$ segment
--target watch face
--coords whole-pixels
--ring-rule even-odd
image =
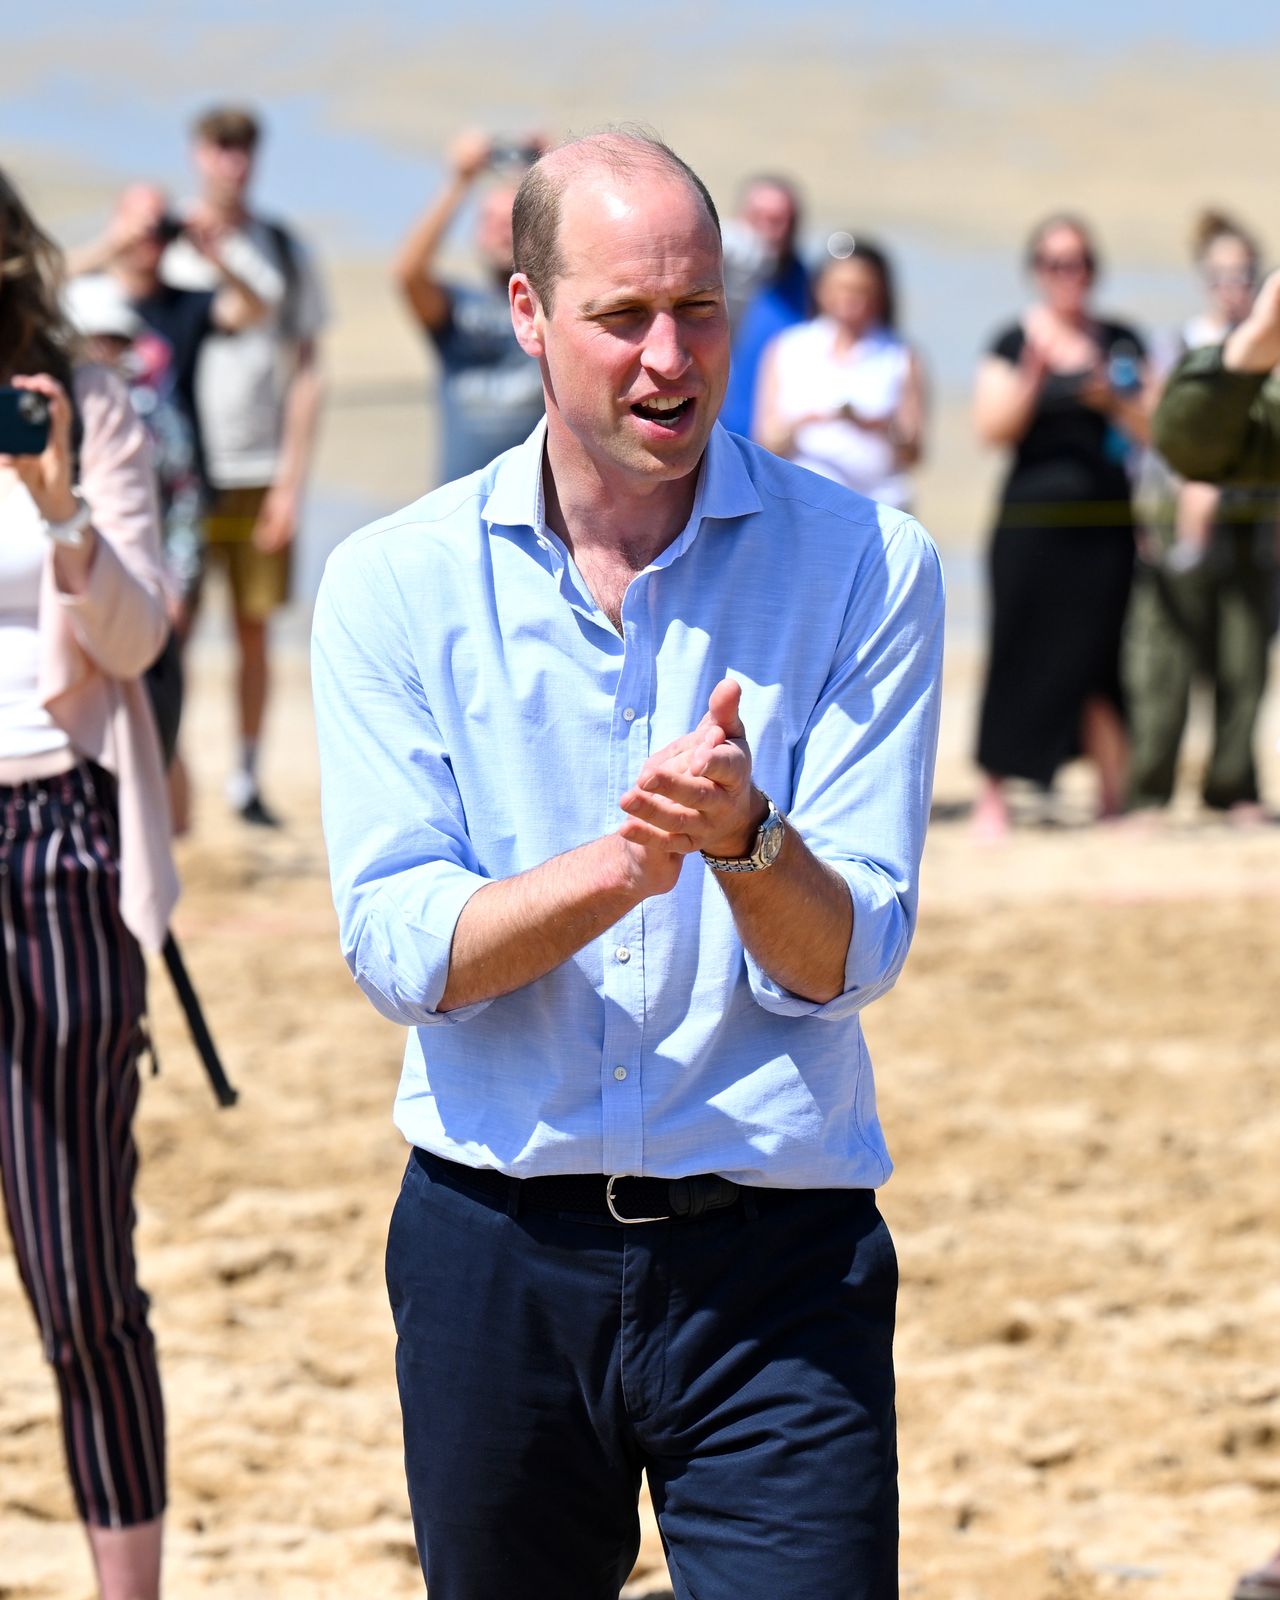
[[[780,851],[784,835],[784,825],[782,816],[772,809],[770,815],[762,825],[756,854],[763,866],[769,866],[773,863]]]

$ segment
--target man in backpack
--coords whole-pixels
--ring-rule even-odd
[[[246,109],[217,107],[202,114],[193,127],[193,155],[200,191],[186,216],[204,232],[218,237],[221,254],[268,307],[267,317],[246,332],[209,338],[201,354],[195,391],[209,477],[214,496],[206,524],[209,559],[225,569],[230,584],[238,644],[239,760],[226,785],[229,802],[246,822],[275,827],[278,820],[262,801],[258,779],[258,755],[269,685],[267,624],[270,615],[288,599],[292,548],[320,410],[322,386],[317,340],[325,319],[324,296],[308,256],[290,230],[249,210],[247,199],[261,133],[257,119]],[[183,288],[209,288],[209,266],[184,235],[177,237],[166,253],[162,269],[166,281]]]

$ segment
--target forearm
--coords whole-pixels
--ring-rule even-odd
[[[812,853],[798,834],[788,823],[780,853],[771,867],[756,873],[718,873],[714,874],[728,901],[744,947],[775,983],[807,1000],[823,1004],[844,992],[846,959],[853,928],[852,899],[844,879]]]
[[[91,242],[68,250],[65,257],[65,271],[68,279],[101,272],[110,266],[119,252],[118,241],[109,234],[105,234]]]
[[[978,434],[984,443],[995,446],[1016,445],[1026,433],[1034,415],[1042,384],[1039,380],[1019,372],[998,395],[980,392],[975,409],[975,421]]]
[[[1115,394],[1108,408],[1109,419],[1134,443],[1144,446],[1151,441],[1151,423],[1148,404],[1142,395]]]
[[[406,238],[393,260],[392,276],[412,309],[426,327],[435,328],[441,326],[448,314],[448,294],[434,276],[434,263],[441,245],[470,188],[469,180],[455,173]]]
[[[451,945],[448,977],[438,1011],[447,1012],[510,993],[545,976],[609,928],[645,897],[628,870],[627,849],[618,835],[610,835],[555,857],[521,874],[487,884],[468,900],[458,920]]]
[[[299,494],[305,484],[317,431],[323,396],[323,380],[318,357],[313,348],[307,348],[300,360],[289,388],[284,414],[280,457],[276,477],[276,483]]]
[[[269,309],[266,301],[220,257],[211,254],[209,258],[217,273],[219,280],[215,304],[215,322],[225,332],[232,333],[242,331],[263,320]]]

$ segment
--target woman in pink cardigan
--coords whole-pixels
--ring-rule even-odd
[[[121,384],[102,369],[76,365],[73,339],[58,303],[58,254],[0,171],[0,386],[38,392],[50,407],[49,443],[39,455],[0,455],[0,1172],[16,1260],[58,1382],[67,1461],[78,1510],[86,1525],[103,1600],[158,1597],[165,1484],[163,1411],[146,1298],[136,1279],[133,1250],[135,1150],[130,1126],[139,1091],[138,1057],[145,1040],[145,949],[160,949],[177,892],[158,739],[141,675],[158,654],[167,635],[154,487],[145,438]]]

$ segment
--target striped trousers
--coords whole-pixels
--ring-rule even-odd
[[[139,948],[120,918],[117,832],[111,778],[84,763],[65,775],[20,785],[0,785],[0,1173],[16,1261],[59,1387],[65,1451],[79,1514],[90,1524],[121,1528],[158,1517],[165,1499],[164,1425],[155,1347],[133,1258],[135,1149],[131,1125],[139,1094],[138,1058],[144,1037],[145,969]]]

